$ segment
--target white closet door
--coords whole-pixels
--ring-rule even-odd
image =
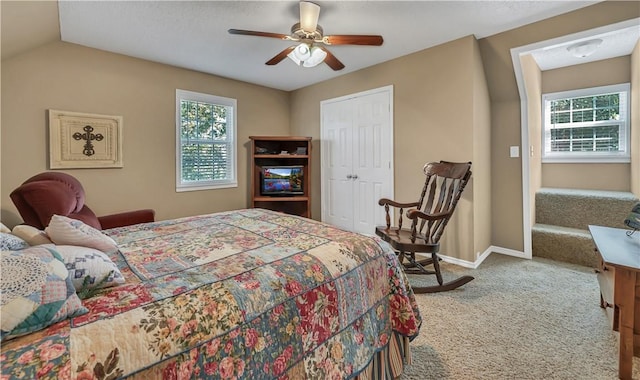
[[[379,92],[354,99],[355,103],[354,107],[356,112],[354,122],[353,174],[356,178],[354,179],[353,230],[362,233],[374,233],[376,225],[380,225],[385,223],[383,208],[377,204],[378,200],[383,197],[390,197],[393,193],[392,185],[393,181],[391,164],[392,158],[392,139],[390,123],[390,101],[388,92]]]
[[[353,126],[352,107],[350,102],[337,102],[324,105],[322,109],[322,122],[323,130],[321,154],[322,172],[322,220],[330,224],[346,229],[351,229],[353,224],[353,214],[352,210],[353,196],[352,164]]]
[[[379,89],[322,102],[322,151],[322,220],[342,228],[362,233],[373,234],[376,226],[384,223],[384,209],[376,204],[381,197],[393,198],[393,166],[392,87]]]

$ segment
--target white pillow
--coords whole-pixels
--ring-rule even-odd
[[[0,233],[9,233],[12,231],[9,228],[2,223],[0,223]]]
[[[116,251],[118,249],[117,245],[113,239],[94,228],[81,221],[58,215],[53,215],[49,224],[45,229],[46,234],[48,235],[52,242],[58,245],[73,245],[94,248],[107,253]]]
[[[69,273],[71,280],[76,291],[80,291],[84,289],[85,277],[89,277],[86,288],[90,289],[116,286],[125,282],[124,278],[118,268],[105,253],[93,248],[67,245],[45,245],[45,247],[49,247],[56,250],[60,255]]]
[[[52,242],[49,238],[44,231],[40,230],[35,227],[27,225],[18,225],[13,228],[12,234],[21,238],[27,242],[30,246],[34,246],[44,244],[51,244]]]

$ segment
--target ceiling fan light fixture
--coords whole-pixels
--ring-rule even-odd
[[[318,4],[305,0],[301,0],[299,4],[300,12],[300,22],[293,25],[289,35],[267,32],[237,29],[228,29],[229,34],[275,38],[286,41],[294,41],[298,45],[290,45],[270,59],[264,63],[270,66],[278,64],[288,57],[297,65],[305,67],[314,67],[324,62],[334,71],[342,70],[345,66],[340,60],[324,47],[324,45],[349,45],[380,46],[384,42],[381,35],[337,35],[325,36],[322,28],[318,23],[320,8]]]
[[[292,54],[296,57],[298,61],[304,61],[310,58],[311,56],[311,51],[309,45],[305,43],[302,43],[295,47],[295,48],[292,52]]]
[[[309,47],[309,45],[305,43],[301,43],[292,50],[287,56],[288,57],[299,66],[308,67],[314,67],[318,65],[323,62],[327,55],[325,51],[319,47],[315,46]]]
[[[567,51],[574,56],[579,58],[583,58],[588,56],[594,53],[604,40],[601,39],[594,39],[585,41],[573,44],[567,47]]]
[[[320,6],[314,3],[307,1],[300,1],[300,25],[302,30],[308,33],[312,33],[315,32],[319,16],[320,10]]]
[[[327,53],[322,49],[316,46],[315,46],[311,48],[311,54],[310,58],[304,61],[303,64],[304,67],[314,67],[318,65],[323,62],[327,55]]]

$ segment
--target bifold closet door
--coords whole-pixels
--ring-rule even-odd
[[[391,91],[376,91],[334,101],[328,101],[322,105],[322,183],[323,221],[352,231],[373,234],[376,225],[384,223],[384,210],[376,204],[380,197],[393,197],[393,142],[391,112]]]

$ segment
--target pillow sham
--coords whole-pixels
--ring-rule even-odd
[[[59,245],[73,245],[94,248],[106,253],[115,252],[118,248],[114,240],[100,231],[88,225],[81,221],[58,215],[53,215],[49,224],[44,230],[54,244]]]
[[[27,242],[31,246],[43,244],[51,244],[52,242],[49,238],[44,231],[40,230],[35,227],[28,225],[16,225],[12,231],[12,234],[19,237]]]
[[[74,317],[88,312],[75,292],[70,276],[60,256],[55,250],[41,246],[37,246],[18,251],[4,251],[0,253],[0,264],[2,268],[0,302],[0,313],[2,317],[0,324],[0,341],[6,340],[42,329],[52,324],[70,317]]]
[[[28,243],[19,237],[8,233],[0,232],[0,250],[5,251],[14,251],[24,249],[29,247]],[[4,277],[4,272],[3,275]]]
[[[118,268],[105,253],[93,248],[67,245],[59,245],[55,246],[51,245],[60,255],[67,269],[76,292],[82,292],[87,289],[102,288],[119,285],[125,282],[124,278]]]

